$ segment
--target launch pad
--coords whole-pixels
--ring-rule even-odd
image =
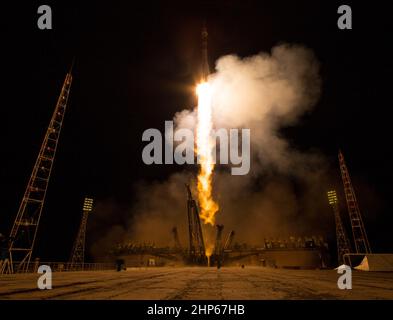
[[[393,273],[353,272],[352,290],[340,290],[337,286],[338,275],[335,270],[293,270],[253,267],[246,266],[244,269],[240,267],[214,268],[196,267],[130,268],[124,272],[107,271],[81,272],[60,272],[54,273],[52,290],[38,290],[36,285],[38,274],[25,274],[3,275],[0,291],[0,299],[52,299],[105,300],[109,299],[118,300],[145,300],[150,299],[171,300],[212,300],[287,299],[295,300],[314,299],[393,299],[393,293],[391,285],[393,281]]]

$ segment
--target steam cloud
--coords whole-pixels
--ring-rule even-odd
[[[232,176],[227,168],[217,165],[214,177],[214,195],[220,206],[220,211],[217,216],[217,223],[225,224],[224,234],[233,229],[236,233],[235,241],[261,245],[263,238],[322,234],[326,227],[326,218],[323,214],[326,207],[324,196],[328,178],[326,173],[327,167],[323,157],[317,153],[296,151],[280,133],[281,128],[295,124],[302,115],[313,107],[319,98],[321,82],[319,75],[319,64],[312,51],[302,46],[283,44],[273,48],[270,54],[264,53],[242,59],[234,55],[222,56],[216,63],[216,72],[212,75],[210,80],[214,88],[213,103],[213,118],[215,128],[251,128],[251,172],[245,176]],[[173,244],[170,229],[177,224],[182,243],[186,246],[187,234],[186,195],[184,184],[194,178],[189,171],[172,175],[166,182],[140,186],[138,193],[139,200],[130,213],[130,219],[123,230],[118,225],[108,231],[107,235],[96,242],[93,253],[103,246],[99,243],[113,239],[120,241],[131,240],[152,241],[157,245],[169,246]],[[196,121],[196,111],[184,110],[175,115],[174,120],[178,128],[194,128]]]

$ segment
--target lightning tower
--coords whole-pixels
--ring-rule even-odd
[[[332,190],[327,193],[329,203],[333,210],[335,218],[337,243],[338,261],[340,266],[343,262],[343,255],[349,253],[350,253],[350,244],[343,225],[342,223],[336,191]]]
[[[48,127],[24,194],[11,230],[9,238],[9,260],[11,273],[18,272],[27,272],[33,251],[47,190],[59,139],[72,81],[71,69],[66,76],[53,114]]]
[[[341,173],[348,210],[349,215],[351,223],[353,236],[356,252],[357,253],[371,253],[371,248],[367,236],[363,222],[358,204],[353,187],[351,181],[347,167],[345,163],[344,156],[340,150],[338,155]]]

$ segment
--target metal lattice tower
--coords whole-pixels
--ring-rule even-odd
[[[327,192],[328,200],[333,210],[335,218],[337,244],[338,260],[339,264],[343,264],[343,255],[349,253],[350,253],[350,244],[343,225],[342,223],[336,191],[332,190],[332,191]]]
[[[345,161],[343,155],[340,150],[338,155],[341,173],[348,210],[349,215],[351,223],[353,236],[356,252],[357,253],[371,253],[371,248],[367,236],[363,222],[358,204]]]
[[[79,230],[73,247],[70,259],[70,267],[71,269],[75,268],[79,266],[83,269],[84,262],[85,248],[86,232],[88,216],[91,211],[92,211],[93,207],[93,199],[86,197],[84,200],[82,218]]]
[[[205,253],[205,248],[202,231],[199,215],[198,207],[196,202],[193,198],[189,185],[186,185],[187,190],[188,194],[187,209],[188,214],[189,230],[189,254],[192,261],[200,263],[204,262],[206,258]]]
[[[11,268],[11,272],[27,272],[33,251],[42,211],[45,200],[47,189],[54,161],[58,143],[68,99],[72,80],[71,70],[66,76],[53,114],[42,144],[18,211],[10,234],[9,255],[9,260]],[[16,268],[13,267],[15,263]]]

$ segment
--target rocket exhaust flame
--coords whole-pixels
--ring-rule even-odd
[[[198,197],[200,208],[200,217],[204,223],[214,226],[215,222],[215,216],[219,208],[212,196],[212,176],[215,164],[212,152],[213,151],[215,142],[211,134],[213,129],[211,104],[212,88],[208,82],[202,82],[197,87],[196,92],[198,97],[197,128],[197,139],[196,143],[198,159],[198,163],[200,164],[200,168],[197,181]]]

